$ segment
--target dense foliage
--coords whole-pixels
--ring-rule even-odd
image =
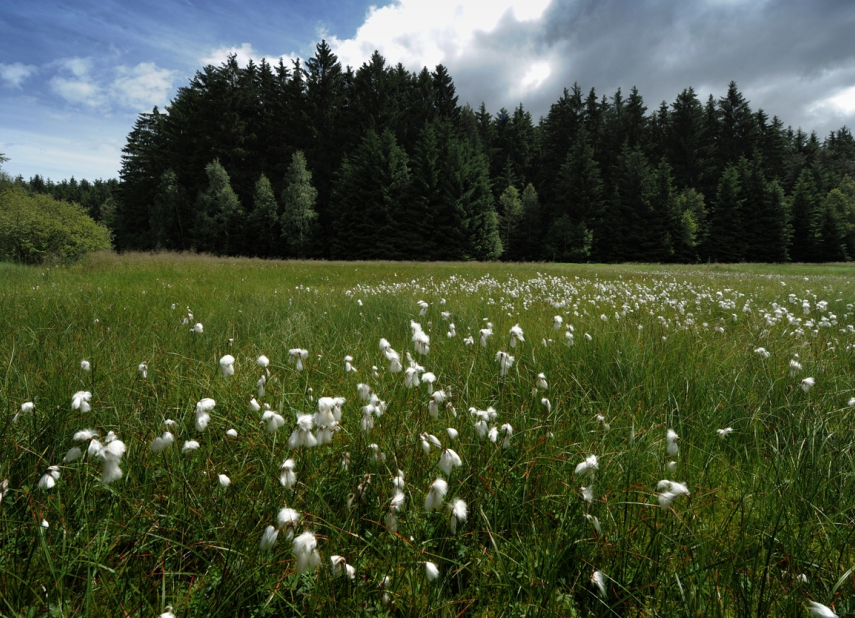
[[[522,106],[494,114],[459,104],[452,78],[443,66],[409,73],[402,65],[388,66],[378,53],[357,69],[343,68],[324,41],[307,62],[239,66],[236,59],[200,70],[165,109],[139,115],[125,145],[114,225],[118,249],[195,249],[231,255],[436,260],[467,259],[694,262],[699,261],[841,261],[855,258],[855,140],[846,126],[824,138],[786,127],[781,119],[753,110],[733,82],[722,97],[701,101],[691,87],[650,112],[638,90],[599,97],[593,88],[586,96],[578,84],[566,90],[537,124]],[[287,212],[296,181],[315,191],[310,216],[296,221]],[[221,202],[211,193],[225,190],[225,179],[234,197]],[[289,170],[296,153],[302,157],[302,177]],[[270,185],[258,201],[262,175]],[[211,177],[212,162],[223,171]]]
[[[42,193],[33,193],[10,179],[0,170],[0,259],[15,261],[28,264],[40,263],[48,258],[64,261],[76,259],[85,252],[111,248],[110,230],[89,217],[83,209],[75,203],[57,199]],[[0,164],[5,158],[0,154]]]

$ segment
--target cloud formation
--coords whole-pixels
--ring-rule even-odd
[[[461,101],[477,107],[483,100],[491,111],[523,103],[536,117],[545,114],[564,88],[578,82],[586,92],[593,86],[600,96],[637,86],[651,109],[664,100],[670,103],[685,87],[693,86],[700,96],[722,96],[733,79],[755,109],[761,108],[791,124],[823,133],[855,120],[855,36],[855,3],[839,0],[697,0],[560,0],[529,2],[498,1],[487,6],[443,0],[401,0],[389,6],[371,9],[352,39],[327,38],[342,62],[358,68],[376,48],[392,64],[400,62],[411,70],[446,64],[457,85]]]
[[[49,83],[52,91],[70,103],[104,111],[116,110],[147,111],[156,105],[166,105],[173,90],[174,72],[169,70],[157,67],[154,63],[140,63],[132,68],[123,65],[102,67],[95,71],[96,62],[91,58],[74,57],[53,62],[48,66],[59,67],[59,73],[50,79]]]
[[[149,109],[156,105],[162,106],[166,104],[173,88],[173,72],[168,70],[159,68],[153,63],[141,63],[131,69],[120,65],[116,70],[117,77],[113,82],[110,90],[111,94],[116,101],[127,108],[136,109]]]
[[[0,63],[0,77],[6,84],[15,88],[20,88],[23,81],[37,71],[37,67],[32,65],[25,65],[19,62],[10,64]]]

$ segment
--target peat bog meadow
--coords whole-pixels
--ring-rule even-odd
[[[177,255],[94,254],[73,265],[48,268],[0,265],[0,442],[0,616],[332,616],[847,616],[855,614],[855,288],[851,266],[633,266],[276,262]]]

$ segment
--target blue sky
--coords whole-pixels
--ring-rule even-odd
[[[12,159],[3,169],[27,178],[38,173],[53,179],[117,177],[121,149],[138,113],[164,104],[204,63],[221,61],[233,50],[244,63],[249,58],[309,57],[320,38],[326,38],[344,63],[357,67],[377,48],[391,63],[402,62],[411,69],[445,63],[455,80],[461,100],[477,107],[483,100],[491,112],[523,103],[537,119],[574,81],[603,95],[637,86],[651,110],[691,85],[702,98],[723,95],[730,80],[735,80],[755,110],[760,107],[791,125],[824,135],[844,125],[855,128],[855,1],[843,0],[504,0],[462,3],[454,0],[399,0],[378,6],[365,2],[276,2],[260,0],[250,4],[222,0],[59,2],[36,0],[0,6],[0,151]]]

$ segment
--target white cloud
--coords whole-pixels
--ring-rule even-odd
[[[819,111],[819,109],[831,109],[841,114],[850,115],[855,114],[855,86],[845,89],[830,97],[816,104],[814,108],[820,108],[812,111]]]
[[[90,73],[93,64],[91,58],[83,58],[75,57],[60,60],[52,64],[60,67],[66,74],[54,76],[50,81],[51,89],[69,102],[81,104],[94,108],[101,108],[107,103],[101,86],[96,83]]]
[[[453,66],[455,60],[466,58],[473,51],[479,51],[484,35],[490,33],[509,21],[518,23],[539,20],[550,0],[499,0],[489,3],[464,3],[457,0],[400,0],[394,4],[380,8],[372,7],[353,39],[341,40],[334,36],[329,39],[330,45],[343,64],[358,68],[377,49],[391,65],[400,62],[411,70],[420,70],[424,65],[432,69],[438,64]],[[532,64],[539,59],[532,54],[527,60]]]
[[[162,106],[168,102],[168,98],[172,90],[173,72],[165,69],[158,68],[154,63],[141,63],[132,69],[122,66],[116,68],[117,77],[111,86],[110,93],[114,100],[126,107],[137,109],[149,109],[156,105]]]
[[[218,66],[227,60],[228,56],[234,54],[239,65],[244,67],[250,59],[256,64],[260,63],[262,56],[254,49],[250,43],[244,43],[239,47],[230,47],[224,46],[212,50],[208,56],[200,59],[203,65],[211,65]]]
[[[17,62],[10,64],[0,63],[0,78],[15,88],[20,88],[22,81],[37,71],[37,67],[32,65],[25,65]]]
[[[254,49],[250,43],[242,43],[240,47],[230,46],[223,46],[218,48],[212,49],[208,55],[199,59],[204,66],[211,65],[218,66],[225,62],[230,55],[235,55],[238,65],[242,67],[246,66],[251,59],[256,65],[260,64],[262,59],[266,59],[269,64],[277,64],[281,58],[288,65],[290,61],[299,57],[293,53],[282,55],[265,55]]]

